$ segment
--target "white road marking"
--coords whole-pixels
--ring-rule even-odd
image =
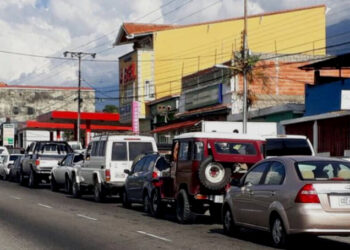
[[[17,200],[21,200],[21,198],[16,196],[9,196],[12,198]]]
[[[95,218],[80,214],[77,214],[78,217],[80,217],[91,220],[97,221],[97,219]]]
[[[47,208],[51,209],[52,207],[51,206],[39,203],[37,205]]]
[[[162,237],[152,234],[141,231],[137,231],[137,233],[143,234],[151,237],[159,239],[164,241],[171,242],[172,240]]]

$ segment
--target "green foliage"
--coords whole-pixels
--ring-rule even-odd
[[[106,105],[103,110],[103,112],[110,113],[118,113],[119,111],[118,107],[114,105]]]

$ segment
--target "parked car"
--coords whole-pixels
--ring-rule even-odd
[[[107,195],[120,194],[123,190],[127,175],[123,172],[126,169],[130,170],[133,161],[138,155],[150,152],[157,152],[157,147],[153,137],[139,136],[100,136],[92,139],[91,143],[87,147],[84,163],[75,182],[73,178],[73,195],[77,197],[78,196],[85,192],[93,191],[95,200],[98,201],[103,201]]]
[[[9,177],[10,181],[14,181],[19,182],[20,171],[21,167],[21,163],[24,157],[24,155],[22,154],[20,154],[19,157],[16,158],[13,164],[13,167],[10,168],[10,172]]]
[[[266,158],[271,157],[277,156],[292,155],[310,155],[314,156],[315,154],[312,144],[306,136],[298,135],[279,135],[277,136],[271,136],[265,137],[266,141],[265,154]]]
[[[132,203],[139,203],[144,205],[145,212],[150,212],[154,216],[159,216],[162,212],[162,208],[158,206],[160,202],[159,197],[160,192],[159,189],[162,184],[161,179],[163,172],[168,172],[170,168],[170,164],[165,158],[158,153],[149,153],[151,154],[142,155],[139,160],[135,161],[131,169],[131,170],[126,169],[125,172],[128,176],[125,183],[125,188],[122,197],[123,207],[130,207]],[[151,204],[151,199],[154,201]]]
[[[8,149],[4,146],[0,146],[0,155],[9,155],[9,153]]]
[[[49,184],[49,178],[51,171],[53,167],[57,166],[58,161],[62,160],[67,154],[73,152],[72,148],[66,142],[60,141],[37,141],[31,143],[26,150],[24,159],[22,161],[20,173],[20,184],[24,185],[28,183],[28,186],[32,188],[36,186],[41,180],[45,180]]]
[[[350,165],[348,161],[310,156],[286,156],[267,159],[258,163],[249,170],[237,186],[232,186],[227,193],[223,208],[223,225],[225,233],[234,234],[239,226],[269,231],[274,245],[280,247],[286,244],[289,235],[298,234],[333,235],[350,235]]]
[[[67,193],[72,193],[72,189],[73,177],[75,178],[77,176],[77,172],[80,171],[81,165],[83,164],[84,156],[81,154],[73,153],[69,153],[60,161],[59,161],[58,165],[53,167],[51,171],[50,177],[51,189],[53,191],[58,191],[59,188],[64,187]]]
[[[226,188],[232,178],[239,179],[247,169],[257,162],[264,158],[263,152],[263,148],[265,141],[262,137],[231,133],[197,132],[199,133],[186,133],[175,137],[172,148],[171,167],[169,175],[161,177],[162,184],[159,189],[160,193],[158,197],[161,204],[167,203],[176,205],[176,215],[179,222],[184,223],[191,222],[193,214],[204,214],[209,208],[211,216],[216,220],[219,220],[221,216],[221,210]],[[151,199],[151,204],[155,201],[159,201]]]
[[[10,175],[11,167],[12,169],[14,165],[14,161],[22,155],[20,154],[14,154],[8,155],[4,154],[6,155],[0,155],[0,175],[4,180],[9,179]]]

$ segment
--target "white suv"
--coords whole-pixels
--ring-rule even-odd
[[[85,191],[93,191],[95,200],[98,201],[102,201],[106,195],[113,195],[121,192],[124,186],[127,175],[123,171],[127,169],[130,170],[133,161],[135,157],[141,154],[152,152],[157,152],[157,147],[154,138],[142,136],[102,136],[93,138],[86,151],[84,162],[77,176],[73,181],[73,196],[78,197]]]

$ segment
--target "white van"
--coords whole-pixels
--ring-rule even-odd
[[[266,139],[265,152],[265,157],[268,158],[276,156],[293,155],[307,155],[314,156],[315,154],[313,147],[311,143],[307,137],[302,135],[280,135],[276,136],[269,136],[263,137]]]
[[[77,197],[81,195],[83,191],[89,191],[93,190],[95,199],[97,201],[102,201],[106,195],[111,195],[116,194],[121,191],[124,186],[127,175],[123,172],[126,169],[130,170],[134,158],[139,155],[151,152],[157,152],[157,147],[153,137],[139,136],[100,136],[92,139],[87,148],[83,165],[77,175],[77,178],[73,178],[73,187],[72,185],[73,196]]]

